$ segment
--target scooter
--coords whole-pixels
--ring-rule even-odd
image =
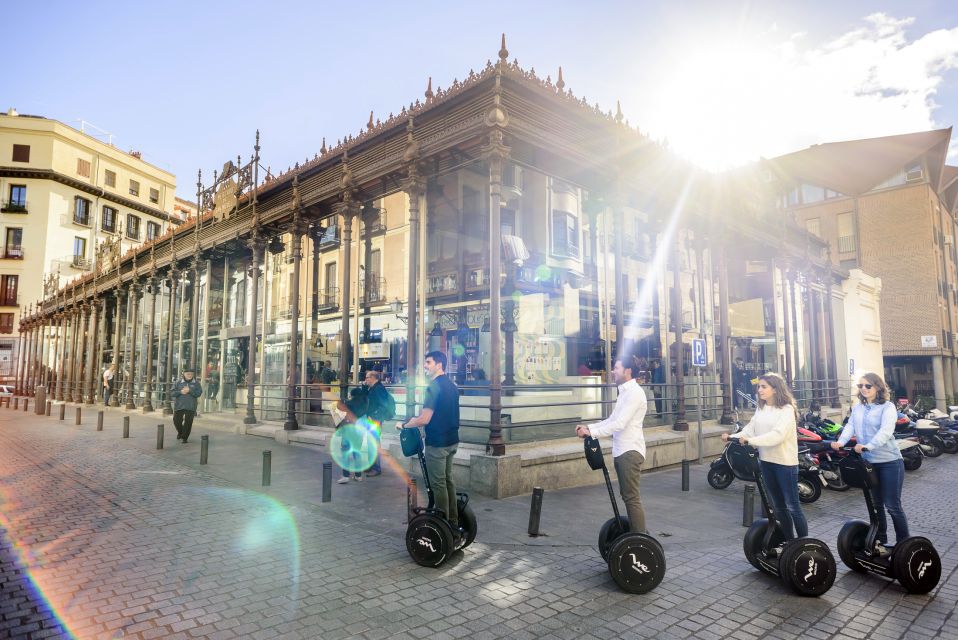
[[[823,541],[809,537],[798,538],[786,542],[781,523],[777,520],[769,502],[767,490],[760,468],[757,449],[737,442],[739,435],[729,435],[730,445],[727,451],[733,472],[738,479],[757,484],[765,517],[754,521],[745,534],[743,541],[743,550],[747,559],[754,567],[771,576],[778,577],[797,594],[803,596],[819,596],[827,592],[834,582],[836,575],[836,563],[828,547]]]
[[[614,517],[603,524],[598,537],[598,546],[601,557],[607,562],[609,572],[618,586],[629,593],[642,594],[652,590],[661,583],[666,571],[666,562],[663,548],[657,539],[648,534],[631,532],[628,518],[620,515],[606,464],[604,459],[599,441],[589,436],[584,439],[585,458],[592,470],[602,470],[612,505]]]
[[[408,524],[405,539],[408,553],[417,564],[428,567],[438,567],[448,560],[455,551],[468,547],[475,539],[477,532],[477,519],[468,504],[468,495],[464,493],[457,493],[457,506],[460,529],[455,531],[443,511],[435,507],[435,501],[425,461],[423,441],[419,429],[414,427],[404,427],[400,432],[400,441],[403,453],[407,457],[418,456],[428,498],[428,505],[424,507],[417,507]]]
[[[897,581],[908,593],[919,594],[928,593],[937,585],[941,575],[941,560],[933,544],[925,537],[913,536],[897,541],[895,545],[887,548],[891,553],[886,556],[880,554],[877,547],[878,523],[879,514],[871,493],[878,487],[877,472],[861,455],[854,452],[854,447],[846,446],[846,450],[851,453],[840,461],[841,472],[847,484],[863,490],[869,515],[869,522],[854,520],[845,523],[839,533],[837,544],[839,555],[845,565],[857,572],[869,572]]]
[[[846,491],[850,488],[841,478],[836,461],[839,454],[831,449],[830,444],[833,440],[827,440],[817,433],[804,427],[797,428],[799,446],[807,448],[810,454],[814,459],[825,481],[827,488],[836,491]]]
[[[797,484],[800,503],[807,504],[817,501],[821,497],[823,487],[828,486],[823,471],[818,467],[817,462],[807,447],[798,449],[799,466]]]
[[[917,426],[923,426],[930,429],[933,424],[938,426],[937,436],[942,440],[944,453],[954,454],[958,453],[958,421],[953,420],[945,413],[936,409],[931,409],[920,416],[913,410],[907,413],[906,416],[915,420]]]

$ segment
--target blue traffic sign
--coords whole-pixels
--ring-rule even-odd
[[[707,354],[706,341],[703,339],[692,339],[692,366],[704,367],[707,366]]]

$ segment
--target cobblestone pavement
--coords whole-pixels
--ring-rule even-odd
[[[603,485],[547,493],[542,516],[543,538],[526,536],[529,496],[497,501],[473,497],[480,528],[478,542],[437,571],[416,567],[406,554],[403,538],[404,482],[395,465],[386,463],[384,476],[333,487],[333,503],[321,503],[319,485],[325,452],[320,448],[286,447],[255,437],[203,431],[201,418],[195,436],[211,432],[210,465],[198,465],[198,444],[172,443],[168,418],[166,449],[155,451],[155,429],[162,416],[134,416],[131,439],[120,438],[120,411],[108,411],[105,431],[6,409],[0,413],[0,637],[155,638],[522,638],[958,638],[958,533],[958,455],[929,460],[906,478],[905,501],[913,532],[931,537],[945,563],[940,585],[928,596],[907,596],[895,583],[851,573],[841,565],[834,587],[820,599],[802,599],[750,567],[741,551],[741,482],[719,492],[707,487],[704,468],[693,467],[692,492],[681,493],[678,470],[646,474],[641,482],[650,525],[664,544],[669,566],[664,582],[649,595],[628,595],[617,590],[594,546],[598,527],[611,513]],[[812,533],[832,545],[843,520],[865,516],[862,496],[854,490],[843,494],[828,492],[806,510]],[[272,448],[273,485],[260,488],[260,451]]]

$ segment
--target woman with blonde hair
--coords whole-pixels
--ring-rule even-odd
[[[854,406],[850,417],[836,442],[831,445],[833,449],[840,449],[852,438],[856,439],[855,451],[873,466],[879,479],[879,486],[871,491],[879,518],[879,526],[876,549],[879,555],[887,555],[887,522],[885,511],[890,515],[895,529],[896,542],[909,537],[908,522],[902,507],[901,499],[904,477],[904,462],[894,437],[894,431],[898,413],[890,398],[890,392],[885,382],[878,374],[868,372],[862,375],[857,383],[859,403]]]
[[[766,485],[771,506],[782,526],[782,532],[786,540],[808,536],[807,522],[800,506],[797,484],[798,478],[798,449],[796,427],[797,410],[794,399],[784,379],[774,372],[759,376],[756,387],[758,398],[758,408],[754,416],[738,435],[741,444],[749,444],[758,448],[762,475]],[[725,432],[721,439],[728,440],[729,434]]]

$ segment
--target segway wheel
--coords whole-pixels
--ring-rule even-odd
[[[711,487],[715,489],[725,489],[729,487],[734,480],[734,476],[730,468],[725,466],[715,469],[710,469],[707,475],[707,480]]]
[[[869,526],[867,522],[859,520],[851,520],[844,524],[838,535],[837,544],[839,555],[843,563],[850,569],[857,572],[867,572],[866,568],[858,561],[856,554],[864,549]]]
[[[612,518],[606,521],[601,527],[598,538],[598,546],[601,557],[604,561],[608,561],[611,547],[615,540],[624,534],[629,532],[629,521],[627,517],[620,515],[618,519]]]
[[[837,573],[835,560],[826,544],[818,539],[805,537],[790,541],[786,545],[779,560],[779,573],[784,583],[800,596],[813,597],[820,596],[829,590],[834,582]]]
[[[648,535],[636,533],[629,533],[619,537],[611,546],[608,561],[609,572],[618,586],[627,593],[640,594],[647,593],[660,584],[665,575],[666,567],[665,555],[661,545],[657,540]]]
[[[891,567],[895,577],[904,589],[911,594],[925,594],[932,590],[939,582],[941,575],[941,561],[938,553],[932,543],[926,537],[914,536],[897,543],[892,549]]]
[[[763,548],[765,533],[769,523],[767,519],[762,518],[754,521],[747,531],[743,539],[743,550],[746,557],[750,564],[757,569],[769,575],[777,575],[760,562],[759,556]],[[770,547],[775,547],[784,543],[784,536],[776,526],[773,531],[770,543]]]
[[[909,456],[903,456],[904,464],[905,469],[909,471],[914,471],[921,467],[923,460],[923,456],[919,455],[915,456],[911,455]]]
[[[459,548],[466,548],[475,540],[478,528],[476,517],[470,506],[464,504],[460,501],[458,503],[458,521],[460,526],[464,531],[463,545]]]
[[[413,518],[409,523],[406,534],[406,545],[408,553],[417,564],[427,567],[437,567],[443,564],[450,556],[453,551],[453,534],[450,526],[446,520],[437,514],[421,513]]]
[[[807,478],[799,476],[797,482],[799,499],[802,504],[809,504],[815,502],[820,498],[822,491],[822,487],[820,483],[812,481]]]

